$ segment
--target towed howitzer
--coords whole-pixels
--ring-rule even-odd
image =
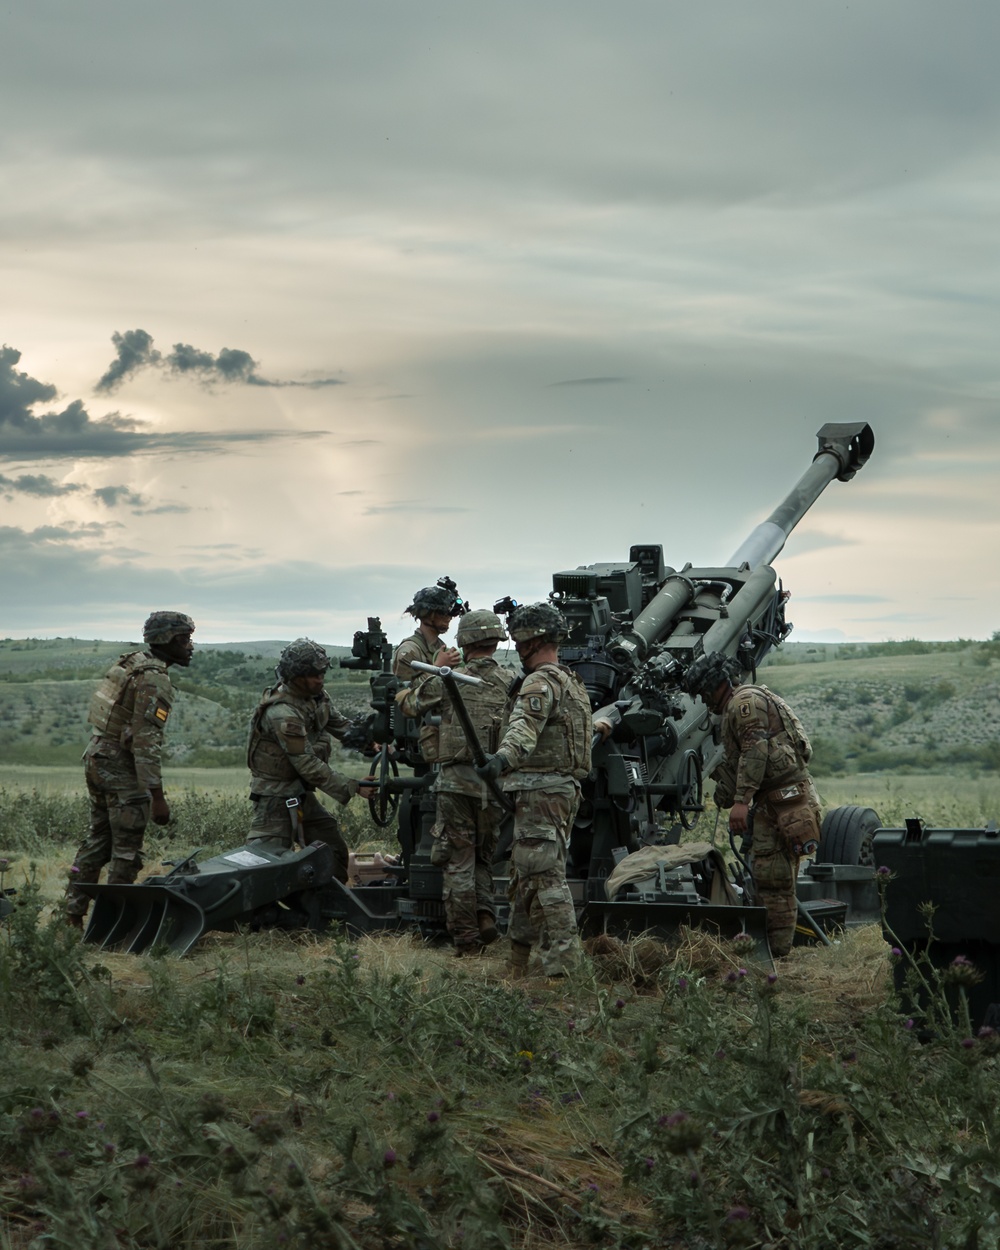
[[[570,623],[559,659],[582,678],[594,709],[614,726],[608,737],[596,746],[570,842],[567,875],[584,932],[669,934],[682,925],[708,924],[724,935],[749,934],[767,957],[763,907],[732,905],[732,887],[721,878],[719,855],[658,875],[653,888],[643,883],[610,900],[604,884],[617,863],[641,847],[677,841],[701,814],[703,779],[722,758],[718,721],[682,687],[684,674],[698,656],[720,650],[753,679],[760,663],[792,630],[785,618],[786,594],[770,565],[792,530],[830,482],[850,480],[874,451],[874,435],[866,423],[824,424],[813,464],[769,517],[752,531],[724,567],[669,569],[660,545],[634,545],[626,563],[590,565],[554,574],[551,598]],[[332,877],[332,866],[316,846],[269,859],[247,847],[137,886],[88,886],[96,900],[111,891],[107,908],[95,907],[84,939],[112,949],[143,950],[160,943],[182,953],[206,929],[269,923],[280,902],[279,923],[303,923],[316,929],[338,921],[354,934],[416,926],[425,935],[444,933],[440,871],[415,852],[433,817],[432,772],[418,757],[414,723],[407,722],[394,698],[401,684],[391,671],[392,650],[377,618],[368,618],[368,631],[357,631],[346,668],[372,670],[372,714],[350,746],[378,749],[379,798],[371,801],[380,823],[388,824],[401,793],[400,832],[405,864],[385,882],[351,890]],[[415,767],[413,777],[398,777],[397,760]]]
[[[570,843],[567,873],[590,927],[613,925],[612,912],[628,904],[608,902],[603,884],[620,860],[643,845],[678,841],[683,830],[691,829],[703,810],[703,782],[721,760],[722,750],[717,718],[683,689],[683,676],[698,656],[720,651],[737,662],[743,676],[755,681],[758,664],[792,631],[784,613],[788,596],[771,566],[794,527],[833,479],[848,482],[866,463],[874,449],[874,434],[867,423],[830,423],[818,431],[818,450],[809,469],[767,518],[748,535],[724,566],[674,569],[665,565],[661,545],[633,545],[627,563],[590,565],[554,574],[550,598],[568,620],[570,633],[560,648],[560,660],[584,681],[594,710],[615,727],[603,742],[594,746],[592,775],[583,783],[583,798]],[[629,928],[655,928],[654,907],[629,917]]]

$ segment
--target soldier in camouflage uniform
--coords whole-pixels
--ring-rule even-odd
[[[316,840],[329,844],[334,852],[336,877],[344,883],[348,878],[348,849],[334,816],[314,796],[317,788],[345,805],[358,793],[367,798],[373,791],[356,780],[334,771],[329,765],[334,739],[341,739],[351,724],[332,705],[324,689],[324,675],[331,661],[321,645],[301,637],[283,649],[275,670],[279,685],[265,691],[251,719],[247,759],[251,774],[251,798],[255,809],[246,845],[259,841],[272,851],[291,849],[294,840],[304,847]]]
[[[477,771],[486,778],[505,774],[504,789],[512,793],[515,803],[512,866],[513,899],[510,926],[512,974],[525,974],[532,946],[539,946],[545,973],[564,976],[583,957],[573,902],[565,874],[570,836],[581,795],[580,781],[590,772],[592,728],[591,706],[582,680],[558,662],[558,645],[569,630],[563,615],[550,604],[521,605],[508,617],[508,628],[527,675],[511,688],[498,748]]]
[[[93,734],[83,756],[90,807],[90,832],[77,852],[64,904],[68,922],[81,929],[91,898],[76,887],[80,883],[97,883],[102,868],[108,864],[108,884],[133,884],[141,869],[144,832],[150,818],[158,825],[167,825],[171,814],[162,788],[161,761],[164,731],[173,704],[173,689],[167,670],[174,663],[186,668],[192,659],[194,621],[180,612],[156,611],[147,618],[142,631],[146,649],[123,654],[98,685],[91,700],[88,715]]]
[[[453,666],[460,662],[460,653],[455,649],[447,646],[442,637],[448,630],[458,602],[455,593],[440,586],[429,586],[417,591],[410,606],[405,610],[418,621],[416,632],[397,646],[392,657],[392,673],[402,680],[411,680],[417,673],[411,666],[411,661],[416,660],[424,663]]]
[[[807,767],[812,749],[801,723],[785,701],[762,685],[741,684],[739,664],[719,652],[697,658],[686,674],[685,685],[690,694],[700,695],[710,711],[722,718],[723,761],[711,774],[716,781],[715,804],[730,808],[729,829],[739,835],[752,828],[750,864],[758,902],[766,908],[769,945],[774,956],[788,955],[792,945],[797,915],[796,882],[800,857],[817,849],[820,836],[820,804]]]
[[[472,751],[439,676],[421,673],[399,701],[404,714],[415,719],[440,711],[441,726],[425,725],[421,732],[421,750],[428,763],[438,763],[440,770],[435,786],[437,799],[431,862],[442,868],[444,876],[444,902],[448,930],[459,955],[475,952],[497,939],[492,868],[502,810],[474,769]],[[455,671],[481,679],[482,686],[462,685],[462,698],[484,751],[495,751],[511,676],[493,658],[498,643],[507,637],[497,616],[489,611],[472,611],[461,617],[456,638],[465,660]]]

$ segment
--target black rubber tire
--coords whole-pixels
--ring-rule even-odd
[[[830,810],[822,822],[820,848],[815,858],[817,863],[847,865],[874,866],[873,836],[882,827],[880,817],[874,809],[855,805],[847,805]]]

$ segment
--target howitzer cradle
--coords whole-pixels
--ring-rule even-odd
[[[808,470],[773,512],[747,536],[726,565],[714,567],[666,567],[660,544],[633,545],[627,562],[589,565],[554,574],[551,599],[569,621],[569,635],[560,649],[560,661],[582,678],[594,709],[614,723],[613,733],[595,747],[569,849],[567,874],[584,933],[651,931],[665,933],[702,921],[725,936],[747,931],[766,955],[763,907],[711,905],[711,866],[696,865],[609,902],[603,885],[618,860],[644,846],[677,842],[703,812],[703,779],[722,758],[718,725],[701,702],[684,693],[680,679],[697,656],[719,650],[738,661],[743,673],[753,679],[762,660],[792,629],[785,617],[786,595],[771,565],[790,532],[832,480],[849,481],[871,456],[875,437],[866,423],[834,423],[821,427],[818,450]],[[370,618],[368,631],[355,634],[354,657],[343,665],[373,669],[371,739],[383,744],[377,763],[379,794],[372,811],[385,824],[402,794],[399,834],[404,861],[396,883],[351,891],[330,880],[321,885],[322,900],[314,909],[321,920],[338,920],[357,932],[416,925],[425,935],[445,932],[440,871],[429,862],[433,800],[427,766],[421,771],[414,745],[415,725],[404,723],[392,697],[399,684],[389,671],[390,647],[376,618]],[[417,767],[417,777],[395,777],[397,759]],[[510,838],[502,839],[495,867],[501,873]],[[498,892],[499,917],[505,914],[506,897]],[[394,757],[385,746],[391,739],[399,746]],[[98,899],[109,886],[89,888]]]

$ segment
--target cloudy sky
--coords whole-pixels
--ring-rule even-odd
[[[201,641],[310,636],[341,643],[376,612],[394,639],[407,632],[401,613],[414,589],[449,573],[476,607],[502,594],[543,598],[554,570],[625,558],[632,542],[662,542],[671,565],[722,563],[809,466],[823,422],[868,420],[877,434],[873,460],[851,484],[832,483],[778,558],[798,638],[988,637],[1000,624],[997,476],[1000,459],[1000,78],[997,4],[878,0],[866,4],[549,0],[545,4],[314,0],[150,4],[35,0],[0,13],[0,344],[0,634],[133,637],[149,609],[174,606],[195,616]]]

